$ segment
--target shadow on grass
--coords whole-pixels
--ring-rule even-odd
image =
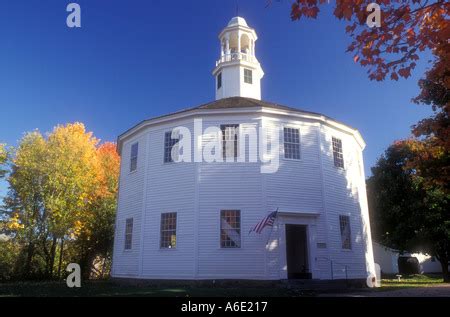
[[[110,281],[86,281],[82,283],[81,288],[70,288],[66,286],[65,282],[54,282],[26,282],[6,283],[0,284],[0,297],[8,296],[45,297],[109,297],[113,296],[128,297],[211,297],[286,297],[309,296],[315,296],[314,292],[281,288],[219,288],[213,287],[209,288],[203,287],[173,287],[141,286],[125,285]]]

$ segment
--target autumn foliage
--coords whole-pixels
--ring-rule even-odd
[[[4,144],[0,144],[0,178],[4,177],[6,170],[4,166],[7,160],[7,152],[6,148]]]
[[[29,132],[23,137],[11,159],[11,172],[8,178],[9,191],[4,203],[4,209],[2,213],[4,232],[18,249],[14,272],[15,276],[30,277],[44,277],[49,278],[60,276],[65,264],[71,261],[81,264],[83,273],[88,276],[93,269],[94,259],[101,259],[104,272],[111,255],[111,251],[120,159],[116,151],[114,143],[102,143],[86,130],[82,122],[58,126],[45,136],[38,131]]]
[[[450,6],[448,2],[443,0],[430,2],[426,0],[382,0],[378,1],[366,0],[335,0],[334,14],[338,19],[347,21],[346,31],[353,40],[348,47],[348,51],[353,53],[355,61],[368,68],[369,78],[380,81],[388,76],[396,81],[400,76],[405,78],[409,77],[419,58],[419,53],[427,49],[433,50],[446,47],[450,33],[448,17]],[[291,14],[291,20],[298,20],[302,18],[316,18],[319,14],[321,5],[330,5],[328,0],[295,0],[292,5]],[[366,23],[369,13],[366,8],[373,1],[381,6],[381,27],[369,28]]]

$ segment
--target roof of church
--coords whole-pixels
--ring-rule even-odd
[[[228,27],[236,25],[241,25],[247,27],[249,27],[248,26],[244,18],[237,16],[238,17],[233,17],[228,24]]]
[[[327,118],[336,122],[340,122],[336,120],[320,113],[308,111],[275,103],[246,97],[235,96],[237,97],[230,97],[217,100],[194,107],[184,109],[163,115],[155,117],[148,119],[151,120],[162,118],[173,115],[195,110],[203,110],[226,109],[237,109],[242,108],[263,107],[281,110],[299,112],[299,113],[317,115]]]
[[[296,112],[305,114],[309,114],[317,116],[321,116],[327,119],[331,120],[335,122],[341,123],[353,129],[355,129],[339,121],[322,114],[282,105],[275,103],[244,97],[230,97],[217,100],[194,107],[184,109],[163,115],[150,118],[141,122],[137,124],[120,135],[119,134],[119,139],[133,129],[138,126],[148,121],[151,121],[171,116],[197,110],[233,109],[248,108],[257,107],[262,107],[275,109]]]
[[[220,109],[237,108],[260,107],[265,107],[283,110],[294,111],[305,113],[310,113],[318,115],[322,114],[302,110],[300,109],[286,106],[275,103],[260,100],[251,98],[243,97],[230,97],[213,101],[196,107],[184,110],[205,109]]]

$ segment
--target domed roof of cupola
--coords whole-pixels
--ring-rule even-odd
[[[228,24],[228,27],[234,26],[238,25],[248,27],[248,26],[244,18],[240,17],[233,17]]]

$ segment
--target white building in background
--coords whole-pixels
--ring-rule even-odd
[[[435,257],[421,253],[406,253],[400,254],[400,252],[391,248],[386,247],[374,241],[373,244],[373,248],[374,258],[375,262],[379,264],[381,269],[381,272],[385,274],[396,274],[400,273],[398,261],[400,256],[408,257],[412,257],[417,259],[419,273],[441,273],[442,269],[439,261]]]
[[[256,33],[240,16],[232,19],[220,35],[220,57],[213,72],[216,80],[216,101],[185,110],[143,121],[118,137],[118,149],[122,157],[112,273],[113,277],[145,279],[247,279],[274,280],[292,278],[333,279],[365,279],[374,269],[362,153],[365,143],[357,130],[324,115],[261,100],[260,82],[263,72],[255,54]],[[215,128],[220,132],[220,147],[214,151],[225,162],[176,162],[172,154],[181,155],[180,139],[171,132],[179,126],[186,128],[194,137],[188,142],[193,151],[201,151],[218,135],[210,132]],[[271,151],[271,162],[278,162],[275,172],[261,172],[268,161],[239,162],[236,157],[241,154],[249,157],[260,149],[261,143],[243,141],[234,134],[258,131],[261,127],[273,140],[268,147]],[[279,209],[273,227],[266,227],[261,234],[248,232],[270,212]],[[202,124],[200,131],[195,124],[201,120]]]

